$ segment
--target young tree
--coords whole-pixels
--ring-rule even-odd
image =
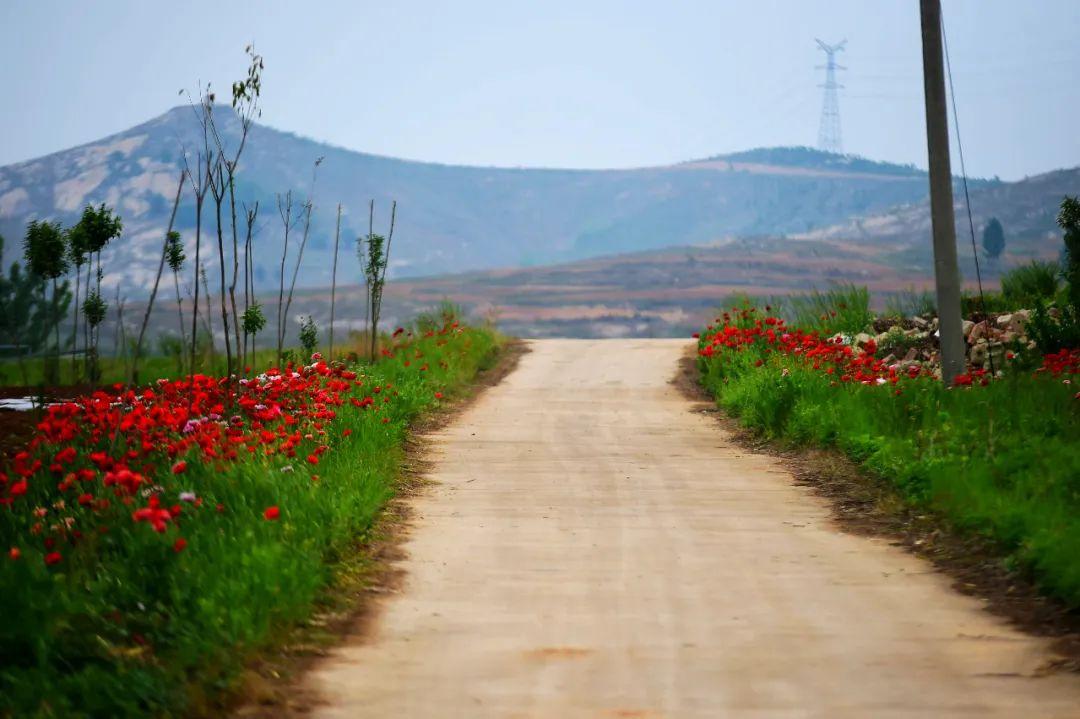
[[[244,333],[241,363],[246,369],[249,363],[248,347],[250,338],[250,349],[252,361],[255,353],[255,336],[266,326],[266,320],[261,307],[255,296],[253,271],[252,246],[255,225],[259,209],[259,202],[255,202],[251,209],[244,205],[246,221],[246,234],[244,246],[244,311],[241,323]]]
[[[222,207],[227,190],[225,185],[224,172],[220,151],[214,166],[209,175],[211,193],[215,204],[217,244],[218,250],[220,286],[220,306],[226,356],[226,377],[230,379],[233,375],[232,350],[232,341],[230,334],[229,314],[227,306],[226,283],[226,272],[222,218]]]
[[[1006,243],[1002,225],[996,217],[992,217],[983,230],[982,241],[983,248],[988,258],[995,260],[999,258],[1003,251]]]
[[[1063,275],[1068,284],[1067,290],[1069,301],[1076,316],[1080,319],[1080,198],[1067,196],[1062,201],[1057,221],[1064,232],[1065,258]]]
[[[112,240],[120,236],[123,226],[120,218],[103,203],[96,208],[91,205],[86,206],[77,226],[76,232],[81,234],[88,260],[88,273],[91,265],[96,264],[96,281],[94,289],[90,289],[90,280],[88,275],[86,293],[83,308],[84,317],[89,327],[87,351],[87,373],[90,381],[96,383],[99,377],[98,350],[100,335],[100,326],[106,317],[107,305],[101,296],[101,280],[103,276],[101,264],[101,253]]]
[[[301,325],[299,335],[300,341],[305,353],[305,361],[309,361],[317,349],[318,339],[318,327],[311,315],[308,315]]]
[[[277,308],[276,347],[276,365],[280,368],[282,361],[285,326],[284,303],[285,269],[289,243],[290,232],[294,223],[292,215],[292,190],[286,192],[284,196],[277,194],[277,205],[283,226],[283,245],[280,265],[279,284],[279,296]]]
[[[331,300],[329,328],[329,340],[328,357],[329,361],[333,361],[334,334],[335,303],[336,305],[336,276],[338,259],[342,206],[339,202],[337,209],[337,216],[333,254],[332,275]]]
[[[289,291],[285,303],[282,327],[282,335],[279,345],[283,344],[285,332],[287,328],[286,324],[293,297],[299,270],[301,266],[304,252],[309,236],[313,206],[313,199],[318,169],[325,157],[321,156],[314,161],[311,185],[307,201],[304,207],[304,216],[305,222],[297,257],[293,270]]]
[[[173,229],[177,212],[181,199],[185,178],[184,172],[181,171],[168,226],[165,235],[159,266],[148,302],[145,311],[132,358],[131,373],[132,383],[137,385],[139,381],[138,374],[138,367],[145,335],[165,265],[168,258],[170,242],[174,233]]]
[[[370,357],[372,362],[376,361],[378,327],[381,311],[383,293],[396,217],[396,200],[392,204],[391,217],[388,235],[384,236],[373,233],[373,213],[374,201],[372,201],[369,214],[369,232],[365,240],[365,251],[362,257],[368,297],[370,340]]]
[[[47,337],[47,324],[42,321],[42,310],[39,299],[46,283],[44,279],[22,269],[18,262],[12,262],[7,277],[0,271],[0,342],[10,347],[15,353],[24,386],[29,384],[24,355],[38,351]],[[4,241],[0,236],[0,256],[2,256]]]
[[[191,105],[202,134],[202,147],[196,154],[195,169],[187,161],[188,153],[184,151],[184,166],[196,204],[196,235],[193,273],[194,277],[194,288],[192,302],[193,308],[189,369],[194,374],[196,364],[197,338],[199,315],[199,295],[200,283],[202,218],[205,200],[212,175],[214,163],[214,153],[210,148],[210,125],[215,97],[208,84],[205,89],[200,90],[198,109]],[[187,94],[182,89],[180,94]]]
[[[76,281],[76,286],[73,305],[73,323],[70,342],[73,350],[71,362],[72,368],[72,380],[76,382],[77,370],[77,363],[76,354],[79,319],[80,297],[82,267],[87,261],[86,239],[79,225],[68,229],[66,234],[67,248],[67,253],[69,261],[74,270]]]
[[[232,241],[232,274],[228,292],[233,320],[233,333],[241,363],[245,362],[243,354],[246,349],[246,340],[242,351],[236,300],[236,285],[238,281],[239,257],[235,191],[235,179],[239,161],[255,118],[261,116],[261,110],[258,105],[261,89],[261,77],[264,66],[263,58],[255,52],[253,44],[244,48],[249,58],[249,63],[246,78],[232,84],[232,106],[240,125],[240,138],[234,154],[228,156],[212,113],[209,118],[211,131],[217,148],[218,156],[222,161],[225,175],[223,179],[219,168],[218,184],[223,186],[220,191],[228,190]],[[221,249],[220,212],[220,201],[215,190],[215,200],[218,204],[219,226],[219,255],[223,279],[225,271],[223,253]],[[245,254],[245,273],[249,265]],[[230,354],[227,340],[227,355]],[[229,326],[226,321],[226,335]],[[248,284],[245,278],[245,291]]]
[[[65,235],[59,223],[33,220],[29,223],[24,240],[24,258],[31,273],[51,283],[52,291],[51,303],[46,302],[45,282],[41,288],[41,302],[43,307],[49,307],[48,324],[56,332],[54,352],[55,364],[50,372],[50,363],[46,360],[44,364],[46,381],[56,384],[60,383],[58,374],[60,351],[59,324],[59,305],[60,293],[58,287],[58,279],[66,274],[69,268],[66,249]]]
[[[186,258],[181,235],[177,231],[172,231],[167,235],[166,246],[166,261],[173,273],[179,323],[179,336],[181,344],[180,361],[182,367],[186,344],[186,339],[179,280],[179,276]]]

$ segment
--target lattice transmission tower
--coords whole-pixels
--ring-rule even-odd
[[[844,87],[836,82],[836,71],[848,69],[836,63],[836,54],[845,48],[846,39],[835,45],[828,45],[819,39],[815,39],[820,49],[826,53],[827,60],[825,65],[818,65],[815,69],[826,69],[826,75],[825,82],[818,86],[824,89],[822,111],[820,122],[818,140],[818,146],[820,150],[839,154],[843,152],[838,96],[837,90]]]

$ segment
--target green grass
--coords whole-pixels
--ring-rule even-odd
[[[1017,373],[984,387],[946,389],[931,379],[901,382],[902,394],[895,396],[891,387],[838,383],[798,359],[752,345],[739,352],[724,350],[711,359],[699,358],[702,380],[721,408],[738,417],[748,427],[793,444],[836,448],[893,486],[907,502],[943,516],[962,532],[973,532],[995,540],[1010,562],[1027,570],[1047,591],[1080,608],[1080,401],[1073,397],[1077,386],[1062,386],[1062,380]]]
[[[0,386],[10,386],[15,385],[36,387],[42,384],[44,367],[42,357],[26,358],[21,365],[14,357],[0,358]],[[145,381],[161,378],[178,378],[185,375],[176,358],[153,353],[140,359],[140,377]],[[128,382],[130,375],[129,365],[124,359],[113,356],[104,356],[99,359],[102,385]],[[74,367],[71,361],[71,355],[60,358],[60,385],[84,384],[85,380],[82,357],[78,358]],[[224,375],[226,363],[224,353],[217,353],[212,359],[208,356],[197,357],[197,372],[215,375]],[[274,362],[276,353],[271,349],[259,349],[251,365],[255,367],[268,367]]]
[[[192,464],[182,478],[182,488],[224,508],[182,528],[189,545],[180,553],[145,525],[121,528],[115,541],[103,534],[92,562],[69,561],[48,569],[39,555],[9,562],[5,545],[0,572],[0,716],[124,717],[181,715],[212,704],[212,698],[233,687],[246,662],[310,613],[314,603],[332,580],[337,563],[352,552],[395,489],[403,456],[403,443],[412,420],[436,403],[435,388],[450,396],[465,391],[478,372],[494,363],[501,342],[493,330],[472,328],[444,344],[439,336],[418,340],[429,370],[421,372],[402,355],[363,369],[367,386],[392,384],[398,395],[379,413],[344,405],[330,426],[329,449],[316,469],[305,464],[302,451],[286,473],[281,470],[282,458],[254,458],[227,466],[224,472]],[[279,521],[265,521],[261,513],[272,504],[282,509]],[[6,534],[0,521],[0,542],[16,540]]]

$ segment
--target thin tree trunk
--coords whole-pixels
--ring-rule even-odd
[[[202,213],[205,189],[201,187],[199,192],[196,196],[196,244],[194,266],[193,316],[192,323],[190,359],[189,369],[193,376],[195,372],[196,351],[199,308],[199,279]]]
[[[227,380],[231,378],[233,373],[230,331],[228,317],[225,275],[226,271],[224,257],[224,244],[221,221],[221,210],[223,197],[215,194],[217,242],[219,253],[220,303],[226,354],[226,370],[225,375]],[[220,171],[219,172],[219,183],[221,182]]]
[[[373,338],[372,353],[374,362],[377,345],[377,327],[381,312],[381,306],[386,274],[389,263],[390,252],[396,217],[396,201],[392,201],[392,206],[390,226],[384,251],[381,271],[376,267],[376,271],[379,275],[375,284],[376,290],[373,294],[373,310],[372,315],[373,323],[372,332]]]
[[[284,336],[284,316],[283,312],[284,294],[285,267],[288,249],[288,245],[291,217],[291,190],[286,195],[285,210],[282,214],[279,198],[279,211],[282,215],[284,226],[284,242],[280,267],[279,294],[277,317],[277,334],[276,363],[279,369],[281,368]]]
[[[74,316],[71,336],[72,352],[71,366],[72,370],[72,384],[77,384],[77,344],[78,330],[79,302],[81,278],[81,266],[76,266],[75,270],[76,280],[76,288],[74,302]]]
[[[239,269],[238,240],[236,224],[236,214],[234,180],[234,165],[229,165],[228,182],[232,236],[232,276],[229,288],[229,298],[233,321],[233,328],[238,364],[238,373],[242,372],[243,366],[243,352],[241,348],[240,327],[239,317],[237,313],[236,294],[236,287]]]
[[[56,345],[55,355],[56,367],[56,384],[60,384],[60,360],[61,356],[60,343],[59,310],[57,291],[57,280],[54,276],[52,279],[52,320],[54,324],[55,339]]]
[[[337,209],[337,216],[332,271],[332,280],[329,337],[329,341],[328,358],[331,363],[334,357],[334,327],[336,295],[336,276],[338,257],[340,234],[342,207],[339,202]]]
[[[310,198],[307,207],[304,232],[299,246],[298,255],[292,276],[289,292],[286,300],[285,311],[287,317],[290,308],[294,293],[295,286],[304,251],[309,235],[310,222],[312,211],[312,204]]]
[[[179,354],[180,360],[180,374],[183,374],[183,359],[187,345],[184,324],[184,319],[182,309],[182,301],[179,284],[178,273],[174,271],[174,283],[176,295],[178,314],[181,349]]]
[[[87,378],[89,378],[90,372],[90,350],[89,327],[88,319],[84,311],[83,318],[84,356],[84,372]],[[87,299],[90,292],[91,282],[91,273],[93,265],[93,256],[88,254],[86,258],[87,272],[87,277],[84,289],[84,301]]]
[[[374,338],[371,319],[372,319],[372,279],[365,270],[365,316],[366,328],[370,335],[369,340],[371,348],[370,353],[370,360],[374,364]],[[369,205],[369,232],[367,236],[368,255],[370,253],[371,240],[373,232],[374,199],[371,199]]]
[[[213,374],[216,370],[216,352],[215,339],[212,326],[212,310],[213,300],[207,276],[205,265],[202,265],[199,272],[202,279],[202,283],[206,289],[206,302],[205,317],[203,318],[210,345],[210,359],[206,374]]]
[[[173,230],[175,220],[182,194],[185,174],[182,170],[170,218],[166,232],[159,266],[140,329],[132,362],[131,380],[133,385],[137,385],[139,381],[138,376],[138,365],[140,360],[145,334],[158,290],[166,259],[170,236]]]

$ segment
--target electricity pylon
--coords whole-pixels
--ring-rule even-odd
[[[847,68],[836,63],[835,54],[843,50],[846,44],[846,39],[835,45],[828,45],[819,39],[815,39],[820,49],[826,53],[827,60],[825,65],[816,66],[816,69],[826,69],[826,78],[824,84],[818,86],[824,89],[822,111],[819,129],[818,146],[820,150],[839,154],[843,152],[838,97],[837,90],[843,87],[836,82],[836,70],[846,70]]]

